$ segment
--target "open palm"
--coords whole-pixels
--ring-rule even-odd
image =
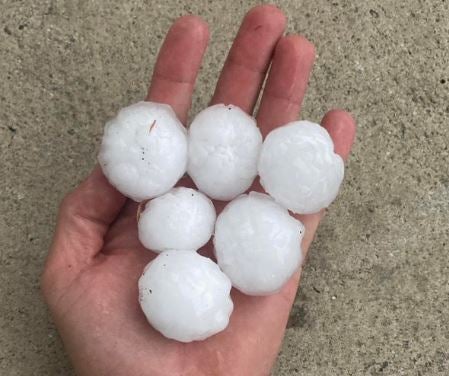
[[[42,278],[43,292],[68,352],[78,373],[84,375],[265,375],[269,373],[280,346],[299,280],[299,270],[279,294],[266,297],[250,297],[233,290],[232,295],[235,306],[228,329],[204,341],[185,344],[164,338],[148,324],[138,304],[137,281],[145,265],[155,256],[138,242],[136,216],[137,204],[127,200],[107,182],[100,169],[96,167],[89,177],[75,190],[66,196],[61,206],[55,235]],[[246,15],[220,76],[212,103],[232,103],[252,113],[270,62],[271,67],[256,118],[264,136],[275,127],[297,118],[314,59],[314,46],[301,36],[284,36],[285,16],[274,6],[260,6],[253,9]],[[208,40],[207,26],[199,17],[185,16],[177,20],[169,31],[159,54],[147,99],[153,101],[171,104],[181,121],[186,122],[195,80]],[[350,115],[340,110],[334,110],[327,113],[322,122],[334,140],[336,151],[346,159],[355,133],[355,125]],[[299,217],[306,226],[306,236],[303,242],[303,251],[307,251],[322,215],[318,214]],[[187,179],[179,185],[193,186]],[[216,202],[217,210],[222,209],[223,203]],[[256,182],[252,189],[261,190]]]

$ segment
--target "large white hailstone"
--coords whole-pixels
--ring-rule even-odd
[[[277,203],[270,196],[260,193],[252,192],[247,195],[241,195],[229,203],[217,218],[214,239],[215,254],[220,267],[231,280],[234,287],[246,294],[253,295],[266,295],[278,292],[299,267],[303,259],[301,248],[301,243],[304,233],[304,227],[302,223],[289,215],[288,211]]]
[[[163,104],[141,101],[120,110],[117,116],[106,123],[100,151],[98,157],[103,172],[111,184],[126,196],[136,201],[153,198],[166,192],[171,189],[185,172],[187,163],[187,137],[185,129],[170,106]]]
[[[138,282],[139,292],[139,302],[144,313],[151,325],[166,337],[183,342],[188,342],[204,339],[223,330],[227,327],[233,308],[233,303],[230,297],[231,282],[213,261],[192,251],[176,251],[164,251],[145,267],[144,271]]]
[[[333,142],[327,131],[321,125],[306,121],[296,121],[287,124],[270,132],[263,143],[258,168],[261,185],[276,201],[293,212],[304,214],[314,213],[330,205],[337,195],[344,175],[344,164],[342,158],[334,152]]]
[[[262,137],[256,123],[255,119],[236,106],[232,105],[217,104],[202,111],[195,117],[189,128],[189,149],[188,172],[198,188],[212,198],[220,200],[230,200],[248,189],[251,185],[257,173],[257,163],[262,142]]]
[[[210,199],[200,192],[191,188],[179,187],[171,190],[167,193],[148,202],[144,210],[140,215],[138,225],[138,235],[141,242],[145,247],[154,251],[159,252],[170,249],[175,250],[183,250],[188,249],[197,250],[208,242],[213,232],[216,218],[216,214],[215,209]]]

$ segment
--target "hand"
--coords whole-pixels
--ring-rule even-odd
[[[61,205],[55,234],[42,278],[42,289],[58,329],[76,370],[81,375],[265,375],[269,373],[280,347],[289,313],[294,300],[300,275],[299,271],[278,294],[265,297],[250,297],[233,290],[232,295],[235,307],[229,326],[226,330],[204,341],[185,344],[164,338],[148,324],[138,304],[137,281],[145,265],[154,257],[153,253],[143,248],[137,237],[136,212],[137,204],[127,200],[111,186],[97,167],[81,185],[66,196]],[[264,136],[275,127],[296,119],[304,96],[315,53],[313,45],[301,36],[282,36],[286,21],[281,11],[272,6],[257,6],[246,15],[220,75],[212,103],[232,103],[252,114],[268,67],[272,64],[256,119]],[[198,17],[186,16],[177,20],[169,31],[158,57],[147,99],[152,101],[170,104],[181,120],[185,123],[190,105],[195,80],[208,40],[208,26]],[[339,109],[327,113],[322,122],[334,140],[336,150],[344,159],[348,156],[355,132],[355,125],[351,116]],[[299,217],[306,227],[306,236],[303,242],[303,251],[307,251],[322,215],[318,213]]]

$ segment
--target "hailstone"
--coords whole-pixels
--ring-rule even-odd
[[[156,252],[160,252],[169,249],[177,250],[188,249],[197,250],[208,242],[213,232],[216,218],[216,214],[215,209],[210,199],[200,192],[191,188],[179,187],[171,190],[167,193],[152,200],[147,203],[144,210],[140,214],[138,225],[138,235],[141,242],[145,247]]]
[[[117,116],[106,123],[98,159],[104,173],[110,183],[126,196],[136,201],[140,201],[158,196],[171,189],[186,171],[188,146],[186,130],[178,119],[170,106],[163,104],[141,101],[120,110]]]
[[[192,251],[164,251],[145,267],[144,271],[138,282],[140,305],[149,323],[166,337],[183,342],[188,342],[204,339],[223,330],[227,327],[233,308],[233,303],[230,297],[231,282],[213,261]]]
[[[304,227],[302,223],[289,215],[288,211],[266,194],[252,192],[247,195],[241,195],[229,203],[217,218],[214,237],[215,256],[220,267],[232,282],[233,286],[245,294],[254,295],[266,295],[276,293],[288,280],[299,267],[303,259],[301,248],[301,243],[304,233]]]
[[[330,205],[337,195],[344,175],[344,164],[342,158],[334,152],[333,142],[327,131],[321,125],[306,121],[294,121],[270,132],[263,143],[258,166],[261,185],[275,200],[288,209],[296,213],[307,214],[316,212]]]
[[[238,107],[233,105],[216,104],[202,111],[195,117],[189,128],[189,149],[188,172],[198,188],[212,198],[220,200],[230,200],[248,189],[251,185],[257,173],[257,163],[262,142],[262,137],[254,119]]]

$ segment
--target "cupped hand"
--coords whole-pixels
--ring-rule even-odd
[[[299,270],[278,294],[264,297],[250,297],[233,290],[232,295],[235,306],[228,329],[201,342],[181,343],[165,338],[148,324],[138,304],[137,281],[145,265],[154,257],[153,253],[143,248],[137,239],[136,204],[126,199],[108,183],[97,166],[86,180],[64,198],[60,208],[57,226],[42,278],[42,290],[67,351],[79,375],[239,375],[265,375],[269,373],[280,347],[289,313],[294,300],[300,276]],[[211,103],[234,104],[252,114],[268,69],[271,65],[256,117],[263,135],[278,126],[297,119],[314,60],[314,46],[304,38],[296,35],[283,36],[286,19],[277,7],[264,5],[253,8],[245,17],[224,65]],[[177,20],[169,31],[159,54],[146,100],[171,104],[181,121],[186,122],[195,81],[208,40],[208,28],[204,21],[194,16],[185,16]],[[336,152],[344,158],[348,156],[355,132],[355,123],[349,114],[340,110],[332,110],[323,117],[322,124],[333,138]],[[318,213],[299,217],[306,227],[306,235],[303,241],[303,252],[307,251],[322,215]],[[224,203],[216,203],[219,211]],[[255,182],[253,189],[261,190]]]

